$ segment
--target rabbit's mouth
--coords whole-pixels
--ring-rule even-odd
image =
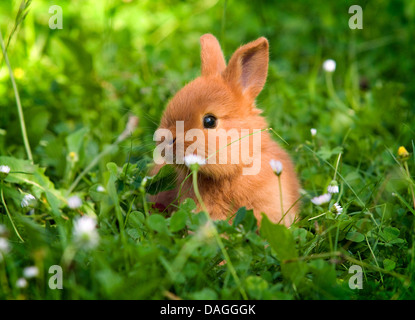
[[[199,169],[200,174],[215,178],[227,177],[239,174],[244,170],[243,174],[256,174],[260,171],[261,161],[261,142],[260,135],[252,135],[245,139],[238,131],[230,132],[225,131],[220,134],[214,135],[208,135],[203,131],[198,135],[190,136],[194,139],[190,139],[187,134],[176,135],[169,131],[170,135],[163,138],[158,145],[158,151],[161,151],[160,156],[165,164],[171,164],[177,167],[178,170],[189,170],[185,160],[186,156],[199,157],[203,163]],[[254,168],[249,169],[250,165]]]

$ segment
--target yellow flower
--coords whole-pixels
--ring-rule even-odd
[[[73,162],[77,162],[79,160],[78,157],[77,153],[72,151],[73,152],[70,152],[68,156],[69,156],[69,160]]]
[[[21,68],[16,68],[14,71],[14,75],[16,79],[22,79],[24,77],[25,73],[25,71]]]
[[[401,160],[405,160],[408,159],[410,154],[409,153],[404,146],[400,146],[398,150],[398,156]]]

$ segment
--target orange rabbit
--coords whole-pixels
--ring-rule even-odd
[[[269,48],[267,39],[263,37],[240,47],[232,56],[227,66],[217,38],[210,34],[205,34],[200,38],[201,46],[201,76],[189,83],[177,93],[169,103],[161,119],[160,128],[169,130],[172,134],[172,140],[168,142],[175,152],[181,143],[184,150],[198,150],[198,155],[208,160],[206,164],[200,167],[198,175],[198,185],[201,196],[212,219],[225,219],[230,217],[242,206],[252,209],[259,222],[263,211],[274,222],[279,222],[283,216],[278,179],[271,168],[270,161],[274,159],[280,161],[283,169],[281,175],[283,209],[286,214],[282,222],[287,225],[293,222],[298,210],[299,184],[292,161],[286,152],[273,141],[266,130],[267,124],[255,105],[255,99],[265,84],[268,70]],[[190,171],[182,162],[178,161],[181,157],[177,155],[173,159],[177,174],[177,184],[174,190],[162,192],[152,197],[152,201],[167,207],[171,204],[189,197],[198,202],[194,193],[191,179],[184,180]],[[240,134],[238,139],[225,135],[225,146],[217,146],[217,140],[230,131]],[[193,128],[203,135],[197,139],[183,139]],[[243,148],[249,148],[250,164],[242,158]],[[183,125],[184,135],[175,134],[180,123]],[[231,150],[234,145],[240,144],[236,158]],[[220,132],[214,140],[208,139],[209,133]],[[164,164],[159,164],[154,168],[153,173],[157,172]],[[244,169],[253,169],[254,174],[245,174]],[[178,198],[178,191],[181,187],[181,194]]]

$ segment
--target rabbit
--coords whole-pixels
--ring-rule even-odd
[[[242,46],[234,52],[227,66],[218,40],[212,34],[206,34],[200,37],[201,49],[201,76],[184,86],[169,102],[162,116],[159,128],[168,129],[172,132],[173,140],[168,143],[176,148],[179,142],[184,143],[185,149],[194,141],[179,141],[183,136],[173,136],[179,120],[182,121],[185,134],[191,129],[197,129],[204,134],[201,144],[205,144],[201,149],[203,158],[212,158],[211,144],[207,139],[208,133],[215,129],[236,130],[249,129],[250,135],[244,137],[240,135],[239,143],[246,142],[245,146],[255,149],[253,143],[259,134],[261,139],[257,155],[254,159],[259,160],[260,169],[254,174],[243,174],[243,170],[248,166],[242,161],[237,161],[212,164],[208,162],[200,167],[198,173],[198,188],[203,201],[212,219],[227,219],[231,221],[234,214],[241,207],[252,209],[259,225],[262,212],[274,223],[283,223],[288,226],[296,219],[299,208],[298,204],[300,184],[290,157],[270,136],[266,120],[260,115],[261,111],[255,107],[255,99],[264,87],[268,73],[269,47],[268,40],[263,37]],[[176,204],[190,197],[198,204],[198,209],[201,210],[193,189],[191,178],[185,179],[191,171],[175,157],[174,167],[177,173],[176,189],[162,192],[149,198],[159,208],[169,208],[171,212]],[[279,181],[270,164],[271,159],[280,161],[283,169],[280,175],[282,190],[279,190]],[[224,153],[230,154],[231,144],[214,154],[217,158]],[[156,174],[164,164],[157,164],[151,173]],[[283,211],[281,209],[281,201],[280,192],[282,192]]]

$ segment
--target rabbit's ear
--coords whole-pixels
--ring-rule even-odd
[[[226,69],[223,74],[224,79],[233,89],[241,93],[248,98],[254,100],[261,91],[266,81],[268,69],[269,51],[269,45],[267,39],[263,37],[258,39],[240,47],[232,56]]]
[[[202,76],[206,76],[220,74],[224,71],[226,67],[226,63],[219,43],[217,39],[211,34],[206,34],[201,36],[200,40],[201,46],[201,70]]]

